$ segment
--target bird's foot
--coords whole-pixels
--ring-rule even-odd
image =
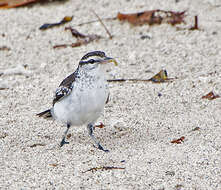
[[[99,148],[97,149],[101,150],[105,152],[109,152],[109,150],[105,149],[104,149],[99,143],[97,147],[95,145],[94,147]]]
[[[66,139],[62,139],[61,144],[60,142],[60,146],[61,148],[64,144],[68,144],[70,143],[64,140]]]

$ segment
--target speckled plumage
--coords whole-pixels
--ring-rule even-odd
[[[75,79],[69,87],[60,86],[56,92],[55,98],[59,97],[59,93],[63,94],[63,97],[55,103],[51,111],[53,118],[67,124],[74,125],[76,126],[90,123],[94,123],[99,117],[103,110],[108,97],[108,88],[105,76],[101,69],[101,65],[98,64],[92,67],[92,65],[88,65],[83,67],[79,67],[75,75]],[[62,89],[62,88],[67,89],[67,93],[63,93]]]
[[[37,115],[41,117],[48,118],[52,117],[56,120],[61,122],[67,125],[67,129],[64,134],[63,138],[60,145],[62,146],[68,143],[64,140],[71,125],[78,126],[86,124],[89,132],[89,134],[99,149],[105,151],[98,141],[96,139],[93,134],[94,124],[103,111],[105,104],[109,99],[109,92],[106,78],[105,73],[102,68],[102,64],[110,62],[117,62],[112,58],[106,57],[105,53],[100,51],[94,51],[87,54],[83,56],[76,71],[63,80],[57,89],[53,101],[53,106],[52,108],[38,114]]]

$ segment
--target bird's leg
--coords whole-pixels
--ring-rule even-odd
[[[91,124],[91,123],[87,125],[88,131],[90,136],[94,142],[97,146],[98,149],[104,151],[105,152],[109,152],[109,150],[106,150],[102,147],[93,134],[94,127],[93,124]]]
[[[64,144],[69,144],[69,142],[66,142],[65,139],[71,125],[69,124],[67,124],[67,128],[63,136],[62,140],[60,144],[61,148]]]

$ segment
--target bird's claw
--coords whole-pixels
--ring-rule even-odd
[[[99,143],[97,148],[100,150],[101,150],[105,152],[109,152],[109,150],[105,149],[104,149]]]
[[[65,144],[69,144],[69,142],[66,142],[65,139],[62,139],[61,144],[60,142],[60,147],[61,147]]]

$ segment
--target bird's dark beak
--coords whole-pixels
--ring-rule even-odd
[[[100,64],[104,64],[112,62],[115,64],[116,67],[118,65],[117,61],[113,58],[109,57],[105,57],[101,62],[100,60]]]

